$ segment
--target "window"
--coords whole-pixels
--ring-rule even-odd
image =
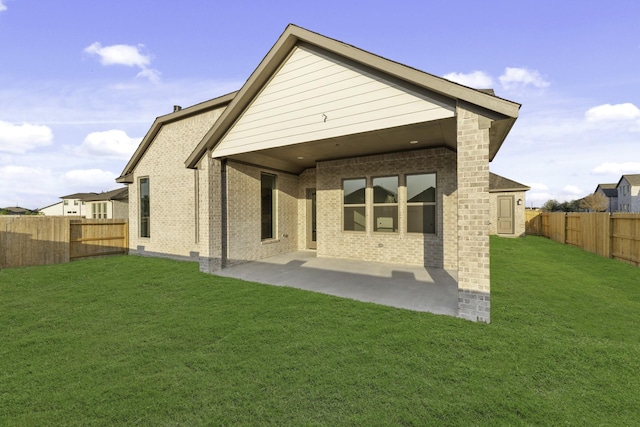
[[[436,230],[436,174],[420,174],[418,175],[409,175],[406,177],[407,191],[407,233],[425,233],[434,234]]]
[[[139,183],[140,205],[140,237],[150,237],[150,199],[149,182],[149,178],[140,178]]]
[[[67,206],[68,204],[68,200],[64,200],[63,203],[64,206]]]
[[[77,206],[78,204],[78,200],[74,200],[73,203],[74,206]]]
[[[264,173],[261,173],[261,240],[275,239],[276,234],[276,176]]]
[[[92,208],[92,218],[98,219],[103,218],[107,218],[107,203],[105,202],[103,203],[93,203],[91,204]]]
[[[373,178],[373,209],[374,217],[373,228],[374,232],[398,232],[398,176],[391,176],[389,177],[383,177]]]
[[[366,178],[360,178],[356,179],[345,179],[343,182],[343,231],[360,231],[364,232],[366,229],[366,213],[365,198]]]

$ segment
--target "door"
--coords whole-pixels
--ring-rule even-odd
[[[514,196],[497,196],[497,234],[514,234]]]
[[[317,235],[316,226],[316,189],[307,189],[307,234],[307,249],[316,249],[316,239]]]

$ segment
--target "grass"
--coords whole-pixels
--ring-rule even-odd
[[[492,322],[489,326],[448,317],[395,309],[297,290],[253,284],[199,273],[195,264],[136,257],[110,257],[50,266],[0,270],[0,425],[528,425],[638,425],[640,409],[640,269],[537,237],[520,239],[492,239]]]

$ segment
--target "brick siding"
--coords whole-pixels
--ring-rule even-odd
[[[489,235],[489,125],[488,120],[458,105],[457,109],[458,221],[458,257],[459,261],[458,276],[459,316],[468,320],[490,322],[490,268]]]
[[[455,153],[444,148],[432,149],[346,159],[318,163],[316,171],[317,177],[317,213],[318,229],[317,256],[347,258],[415,265],[422,265],[455,269],[457,265],[455,259],[455,244],[443,245],[443,239],[455,236],[455,217],[450,214],[455,211],[456,163]],[[366,208],[367,228],[366,232],[355,232],[343,231],[343,201],[342,180],[346,178],[366,178],[370,188],[371,178],[381,176],[399,176],[398,202],[398,232],[392,233],[373,232],[372,222],[373,214],[372,203],[367,203]],[[436,234],[423,234],[406,233],[406,197],[405,174],[436,173]],[[367,199],[372,200],[371,189],[367,188],[368,194]]]

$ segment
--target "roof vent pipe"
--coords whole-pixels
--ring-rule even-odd
[[[182,107],[178,105],[174,105],[173,108],[173,112],[176,112],[181,110],[182,108]]]

